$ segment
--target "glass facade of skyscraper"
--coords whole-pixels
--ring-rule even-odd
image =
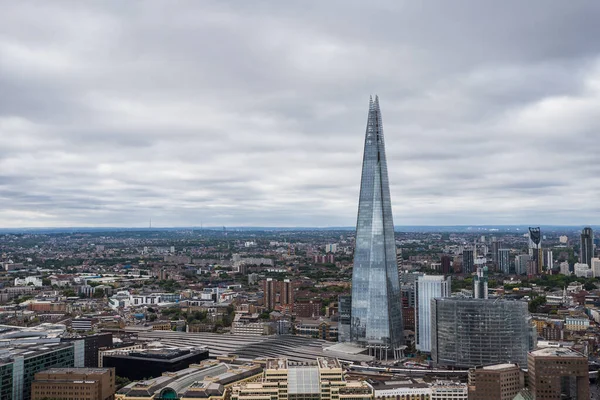
[[[527,302],[496,299],[477,299],[440,298],[431,300],[432,348],[431,353],[433,361],[437,366],[446,366],[464,368],[469,368],[474,366],[510,363],[526,364],[528,351],[534,347],[535,341],[535,330],[530,323],[530,319]]]
[[[371,354],[379,358],[399,357],[404,346],[400,296],[400,291],[390,194],[381,115],[378,98],[370,102],[365,142],[356,236],[352,284],[351,341],[369,349]]]
[[[442,276],[420,276],[417,281],[417,291],[416,296],[417,302],[416,331],[415,335],[416,343],[416,349],[422,352],[431,352],[431,299],[438,298],[449,297],[451,293],[451,277],[445,278]]]

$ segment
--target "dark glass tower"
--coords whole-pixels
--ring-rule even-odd
[[[380,359],[385,359],[389,357],[400,358],[404,346],[399,281],[389,185],[381,113],[377,96],[374,101],[370,100],[365,142],[357,224],[352,283],[351,318],[350,340],[369,349],[369,353]]]
[[[580,248],[580,263],[584,263],[591,267],[592,265],[592,259],[594,255],[593,244],[593,232],[591,227],[585,227],[582,231],[581,235]]]
[[[539,227],[529,227],[529,253],[532,258],[536,264],[536,274],[541,274],[543,271],[543,258],[541,241],[542,239],[541,231]]]

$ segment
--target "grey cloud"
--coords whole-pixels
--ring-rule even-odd
[[[591,224],[598,211],[592,200],[599,185],[598,143],[600,96],[600,33],[598,2],[521,1],[384,1],[368,5],[362,1],[304,2],[208,2],[151,0],[143,2],[0,2],[0,226],[146,225],[151,216],[156,226],[199,225],[352,226],[355,222],[368,95],[380,93],[396,224],[553,223]]]

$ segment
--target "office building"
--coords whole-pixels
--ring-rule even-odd
[[[56,399],[75,400],[113,400],[115,392],[115,373],[114,369],[104,368],[53,368],[36,374],[31,388],[32,400]]]
[[[517,255],[515,258],[515,273],[516,275],[520,275],[527,274],[527,270],[528,262],[531,260],[531,256],[527,254],[523,254],[521,255]]]
[[[478,267],[476,275],[473,279],[473,297],[476,299],[488,299],[488,271],[487,267]]]
[[[535,330],[529,321],[528,304],[526,302],[496,299],[443,298],[432,300],[431,318],[432,334],[432,347],[431,354],[434,364],[441,366],[468,368],[478,365],[487,365],[507,363],[518,363],[525,366],[528,351],[534,346]]]
[[[117,349],[104,352],[102,358],[102,366],[108,368],[115,368],[117,376],[123,377],[132,380],[138,380],[160,376],[164,372],[171,372],[183,369],[208,358],[208,350],[200,348],[192,350],[172,348],[163,348],[159,349],[137,349],[131,350]]]
[[[355,380],[346,380],[341,365],[336,358],[317,358],[316,363],[294,363],[284,358],[277,359],[267,359],[262,379],[256,382],[246,382],[238,384],[232,386],[231,395],[231,400],[327,400],[331,399],[348,400],[373,400],[373,389],[367,382]]]
[[[590,399],[590,391],[588,365],[588,358],[582,354],[568,348],[556,347],[549,347],[530,352],[528,355],[528,365],[529,387],[535,400],[585,399]]]
[[[543,271],[543,263],[542,244],[542,240],[541,231],[539,227],[529,227],[529,254],[531,257],[531,259],[535,261],[536,269],[536,273],[532,275],[540,275]]]
[[[510,272],[510,249],[499,249],[498,252],[498,270],[504,274],[509,274]]]
[[[416,330],[415,334],[416,344],[416,349],[422,352],[431,352],[431,299],[438,298],[449,297],[451,293],[451,277],[445,278],[442,276],[426,276],[418,277],[416,288],[416,298],[417,302],[415,324]]]
[[[594,237],[592,228],[586,226],[582,231],[580,238],[580,247],[579,262],[586,264],[591,267],[592,263],[592,259],[594,256],[594,245],[593,241]]]
[[[99,366],[98,359],[98,351],[102,348],[106,348],[112,346],[113,342],[113,338],[112,333],[101,333],[99,334],[90,335],[77,338],[62,338],[61,341],[65,342],[82,341],[84,348],[84,367],[95,368]]]
[[[355,344],[368,348],[370,354],[380,359],[400,358],[404,347],[400,290],[389,184],[382,123],[379,101],[377,97],[370,102],[365,141],[356,234],[352,283],[351,340]]]
[[[470,274],[475,271],[474,270],[475,261],[474,256],[474,250],[470,249],[464,249],[462,255],[462,272],[465,274]]]
[[[518,365],[516,364],[500,364],[473,368],[469,369],[468,380],[468,384],[469,400],[513,400],[514,398],[524,386],[524,377]]]
[[[338,326],[338,342],[346,342],[350,341],[350,335],[351,313],[351,296],[346,295],[342,295],[338,297],[338,311],[339,315]]]
[[[0,366],[0,399],[30,400],[32,384],[36,373],[53,368],[70,368],[83,366],[83,342],[79,341],[68,343],[48,342],[42,339],[42,343],[19,344],[12,347],[4,348],[3,362]]]
[[[97,320],[90,318],[76,318],[72,320],[71,325],[72,329],[78,331],[91,331],[94,324],[97,323]]]

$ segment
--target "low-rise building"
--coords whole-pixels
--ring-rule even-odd
[[[57,399],[76,400],[110,400],[114,399],[115,389],[115,373],[114,369],[106,368],[53,368],[36,374],[32,384],[31,393],[31,400]]]
[[[500,364],[474,368],[469,369],[469,379],[468,394],[469,400],[487,400],[491,399],[500,400],[512,400],[524,386],[524,378],[518,365],[516,364]]]
[[[294,331],[296,335],[321,339],[329,341],[338,341],[338,323],[333,323],[327,319],[321,318],[319,319],[297,319],[294,325]]]
[[[33,276],[27,276],[29,277],[21,278],[15,278],[14,282],[14,286],[30,286],[41,287],[43,286],[42,279],[41,277]]]
[[[120,348],[104,352],[102,356],[102,365],[105,367],[114,367],[118,376],[125,377],[131,380],[138,380],[146,378],[159,376],[165,372],[174,372],[189,367],[189,365],[198,363],[208,358],[208,350],[204,349],[184,349],[174,348],[144,349],[124,349]]]
[[[356,400],[373,400],[373,388],[365,381],[345,381],[343,370],[338,360],[334,358],[317,358],[316,363],[293,363],[284,358],[278,359],[267,359],[264,374],[261,381],[253,383],[246,383],[233,386],[230,400],[263,400],[266,396],[273,400],[295,400],[308,399],[319,400],[323,399]]]
[[[231,329],[231,333],[235,335],[245,335],[256,336],[269,335],[274,333],[273,323],[261,319],[258,313],[252,314],[236,314],[232,323]]]
[[[199,364],[194,364],[187,368],[176,372],[166,373],[156,378],[130,383],[118,391],[115,397],[119,400],[138,400],[173,399],[190,400],[195,399],[224,400],[229,398],[232,386],[244,382],[251,382],[262,378],[263,368],[257,364],[234,365],[218,361],[210,361],[206,360]]]
[[[590,322],[588,318],[582,317],[566,317],[565,320],[565,329],[569,331],[584,331],[588,329],[590,325]]]

